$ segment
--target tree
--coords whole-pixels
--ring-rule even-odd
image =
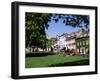
[[[25,26],[26,30],[25,28],[26,34],[26,47],[28,47],[33,48],[33,52],[35,47],[36,48],[41,47],[42,48],[46,47],[46,44],[45,43],[47,38],[46,37],[45,29],[48,29],[49,24],[47,23],[50,21],[51,17],[50,13],[49,15],[45,13],[26,13],[25,20],[25,24],[26,28]]]
[[[89,15],[78,15],[66,14],[68,15],[64,14],[52,14],[53,17],[51,18],[56,22],[57,22],[61,19],[62,19],[64,24],[67,25],[69,25],[73,27],[78,27],[82,28],[82,27],[86,29],[87,30],[89,30]]]

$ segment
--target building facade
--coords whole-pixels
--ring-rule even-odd
[[[66,39],[66,45],[67,49],[73,50],[72,49],[76,50],[76,39],[75,41],[76,37],[70,37]]]
[[[69,49],[69,50],[73,50],[77,53],[82,55],[83,54],[89,54],[89,32],[88,32],[83,29],[82,29],[77,32],[67,33],[63,33],[63,34],[56,37],[56,42],[53,43],[52,46],[56,51],[58,51],[64,48],[66,48],[66,50]]]
[[[76,38],[76,48],[78,49],[76,49],[78,53],[82,55],[89,54],[89,36],[84,37]]]

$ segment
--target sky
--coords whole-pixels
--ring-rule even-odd
[[[70,26],[66,26],[63,22],[62,20],[59,20],[56,24],[52,19],[50,23],[49,21],[49,25],[48,30],[46,30],[47,35],[50,37],[57,37],[55,36],[60,35],[64,33],[69,33],[78,31],[80,29],[78,27],[74,28]]]

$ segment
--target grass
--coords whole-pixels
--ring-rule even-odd
[[[28,68],[41,67],[49,67],[62,66],[67,66],[80,65],[88,65],[89,63],[89,58],[84,56],[71,56],[65,55],[67,56],[60,54],[54,54],[56,55],[51,55],[36,57],[26,57],[25,62],[25,67]]]

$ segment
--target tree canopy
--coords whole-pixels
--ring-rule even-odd
[[[52,14],[52,18],[55,22],[59,22],[60,19],[62,19],[64,24],[67,25],[69,25],[73,27],[78,27],[83,28],[81,27],[85,28],[84,27],[87,29],[89,29],[89,15],[79,15],[65,14]]]
[[[44,13],[45,14],[39,13],[26,13],[25,24],[26,28],[25,26],[26,30],[25,28],[26,34],[26,47],[33,47],[31,46],[35,47],[39,47],[43,48],[47,47],[45,46],[46,44],[46,39],[47,41],[45,29],[48,29],[49,24],[47,23],[50,21],[51,15],[46,14]]]

